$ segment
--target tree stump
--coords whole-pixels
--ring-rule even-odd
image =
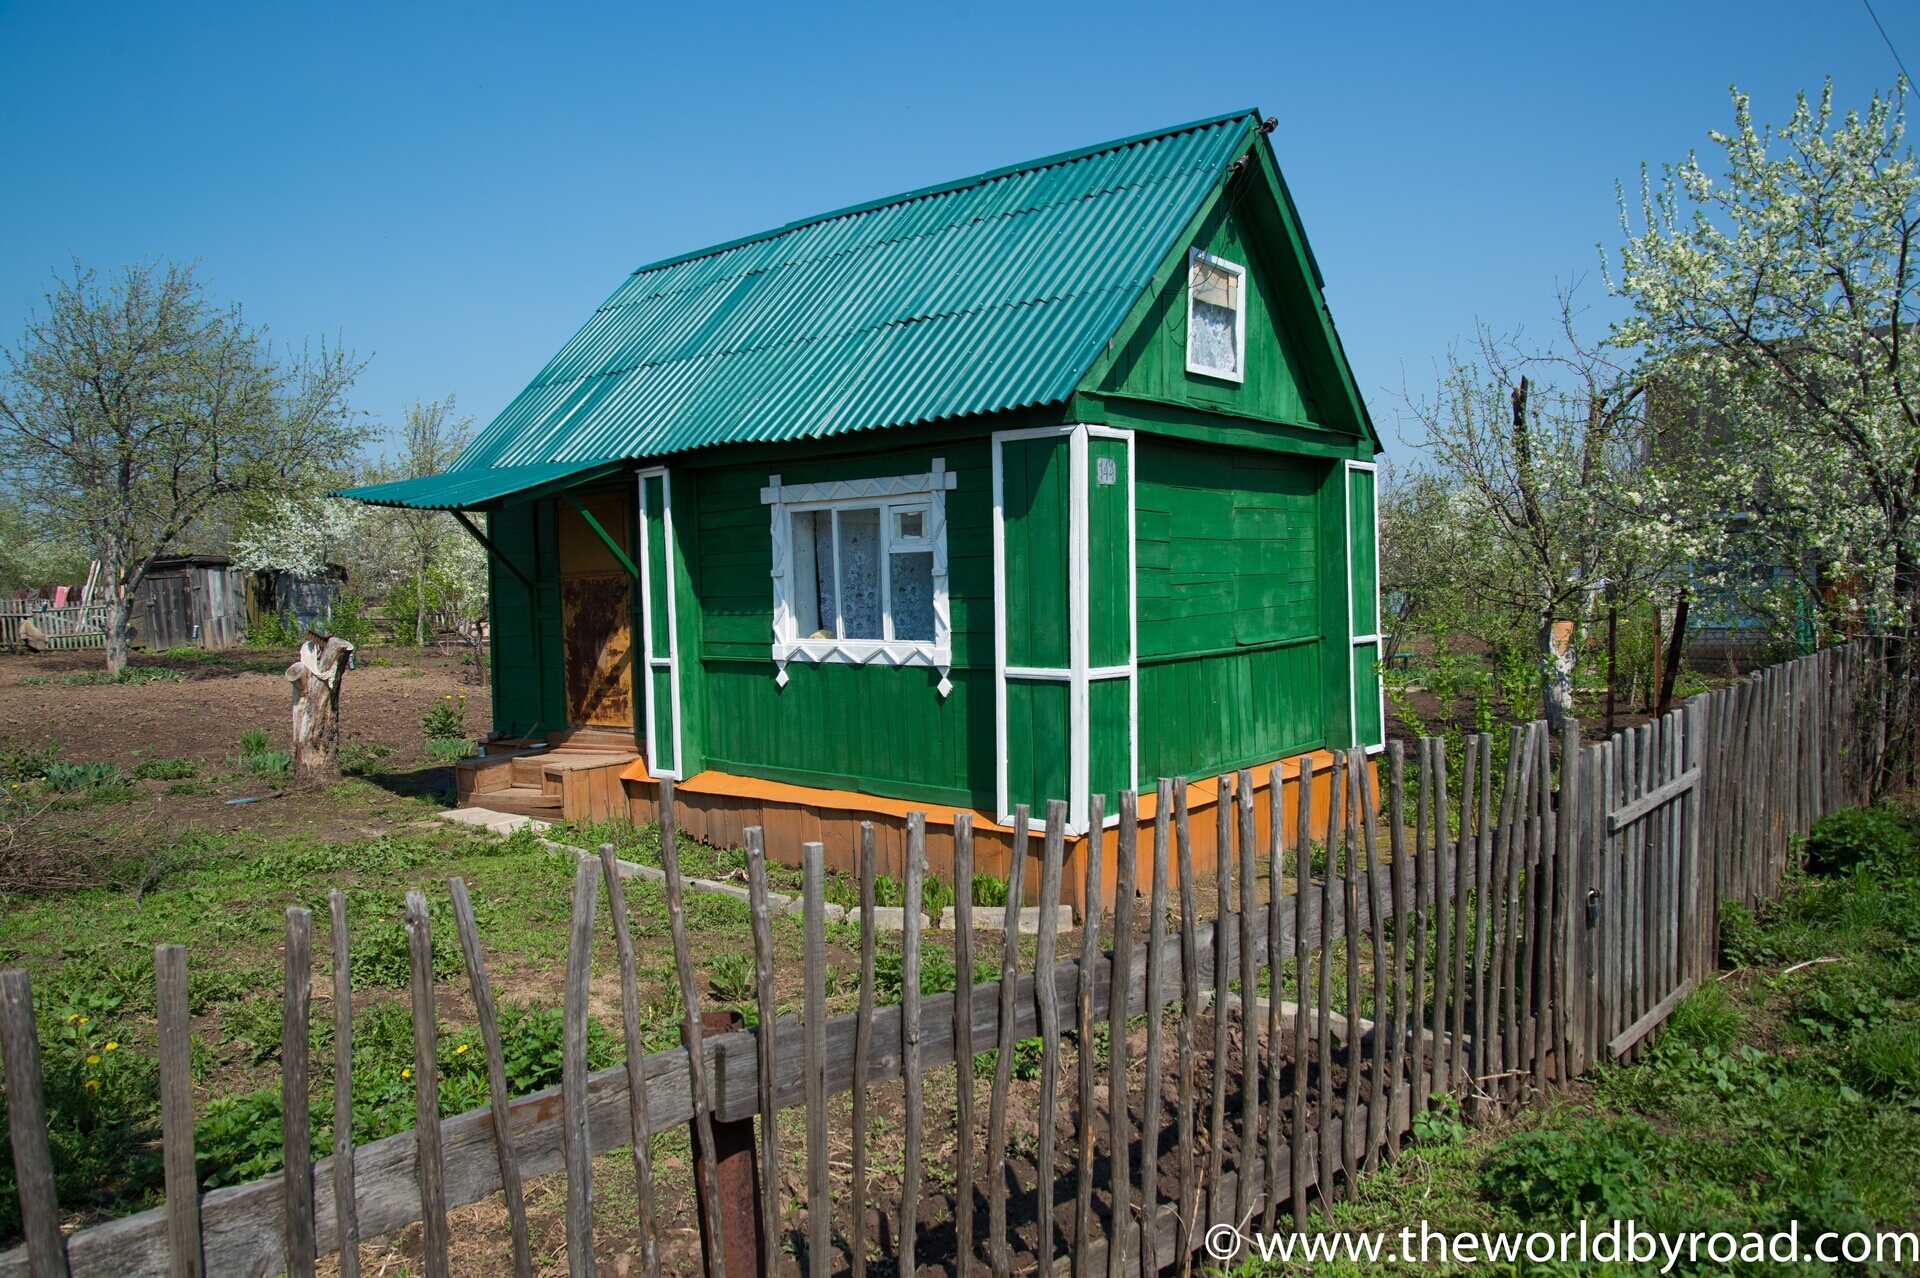
[[[299,660],[288,668],[285,675],[291,686],[293,751],[292,768],[295,785],[304,786],[323,784],[338,778],[338,708],[340,688],[349,654],[354,651],[354,645],[336,636],[324,637],[312,632],[300,650]]]

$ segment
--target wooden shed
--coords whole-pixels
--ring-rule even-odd
[[[346,491],[364,502],[455,511],[492,556],[494,744],[462,774],[464,799],[513,810],[584,816],[650,813],[655,777],[677,779],[683,824],[724,841],[763,823],[782,858],[835,822],[877,821],[896,857],[905,810],[928,810],[935,861],[955,810],[1002,843],[1016,807],[1067,799],[1075,832],[1086,832],[1090,795],[1104,792],[1111,826],[1119,789],[1252,767],[1263,785],[1275,761],[1382,740],[1374,497],[1377,440],[1324,301],[1321,277],[1257,111],[1246,111],[1034,161],[808,219],[635,270],[444,475]]]
[[[232,567],[227,556],[189,555],[154,559],[136,591],[131,617],[132,645],[157,650],[188,646],[220,650],[244,643],[248,634],[246,574]]]

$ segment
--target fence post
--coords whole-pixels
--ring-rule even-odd
[[[37,1030],[28,973],[23,969],[0,971],[0,1059],[4,1059],[9,1123],[16,1182],[31,1278],[67,1278],[68,1270],[53,1179]]]
[[[717,1161],[710,1163],[704,1155],[694,1120],[689,1120],[689,1139],[692,1150],[695,1202],[703,1252],[710,1252],[716,1245],[715,1233],[725,1240],[727,1270],[735,1275],[767,1275],[761,1263],[766,1251],[761,1238],[762,1204],[761,1170],[758,1164],[754,1123],[752,1117],[730,1122],[711,1120],[712,1141]],[[721,1035],[744,1029],[744,1016],[736,1009],[701,1012],[701,1028],[704,1034]],[[709,1202],[716,1199],[723,1218],[718,1232],[708,1227]],[[681,1021],[680,1036],[682,1046],[691,1046],[687,1022]]]
[[[157,1013],[169,1278],[199,1278],[204,1273],[194,1146],[194,1110],[191,1085],[188,977],[185,946],[157,945],[154,954]]]

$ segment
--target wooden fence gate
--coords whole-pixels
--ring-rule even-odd
[[[419,1126],[354,1149],[350,1143],[351,1023],[344,896],[332,894],[333,1129],[344,1155],[312,1160],[307,1112],[312,923],[305,909],[288,910],[282,1058],[285,1172],[253,1184],[196,1192],[183,951],[156,952],[167,1201],[162,1207],[62,1236],[48,1150],[35,1020],[25,971],[0,972],[0,1039],[26,1243],[0,1257],[0,1278],[313,1274],[315,1257],[337,1252],[345,1278],[358,1275],[357,1241],[422,1222],[426,1273],[448,1274],[449,1210],[503,1192],[516,1274],[532,1275],[523,1182],[564,1169],[568,1272],[595,1273],[593,1154],[632,1150],[643,1274],[659,1272],[653,1138],[691,1120],[705,1164],[714,1165],[716,1126],[758,1119],[759,1213],[746,1227],[707,1177],[701,1262],[709,1274],[865,1272],[881,1224],[899,1272],[1049,1269],[1116,1278],[1190,1266],[1214,1225],[1306,1228],[1309,1197],[1338,1198],[1396,1151],[1414,1116],[1447,1097],[1479,1117],[1540,1100],[1602,1058],[1631,1058],[1716,959],[1718,906],[1767,898],[1813,819],[1865,797],[1882,649],[1869,640],[1773,668],[1584,750],[1571,724],[1556,758],[1544,723],[1513,727],[1499,753],[1491,735],[1417,742],[1411,791],[1399,742],[1389,745],[1383,804],[1365,752],[1335,756],[1328,841],[1281,828],[1277,768],[1266,839],[1259,839],[1251,773],[1219,777],[1218,866],[1210,888],[1193,876],[1184,780],[1161,780],[1151,847],[1138,847],[1132,792],[1120,795],[1119,882],[1150,861],[1148,896],[1118,893],[1114,915],[1085,922],[1078,955],[1060,955],[1056,928],[1068,805],[1055,799],[1036,828],[1020,806],[996,981],[973,984],[975,906],[959,893],[953,992],[921,993],[924,817],[909,816],[900,1002],[876,1007],[872,908],[863,911],[859,1011],[827,1017],[825,846],[804,844],[799,902],[769,893],[760,830],[746,838],[759,1029],[706,1035],[687,940],[670,779],[661,783],[662,872],[583,855],[575,875],[561,1087],[509,1097],[484,955],[462,881],[448,885],[491,1080],[488,1108],[438,1117],[436,1026],[427,898],[407,894]],[[645,1054],[623,877],[663,873],[687,1047]],[[619,959],[625,1062],[590,1074],[586,1058],[589,957],[603,894]],[[870,1178],[869,1091],[897,1078],[903,1086],[900,1194],[878,1202]],[[782,1017],[774,999],[772,917],[792,907],[803,913],[802,1012]],[[786,1185],[776,1112],[803,1109],[804,1172]],[[829,1097],[852,1093],[851,1170],[830,1157]],[[1030,970],[1022,971],[1021,903],[1038,898],[1040,926]],[[926,1176],[928,1122],[953,1139],[936,1186]],[[952,1112],[926,1105],[926,1073],[953,1068]],[[972,829],[956,817],[956,882],[971,883]],[[1037,1079],[1014,1081],[1017,1045],[1039,1036]],[[875,900],[871,827],[863,830],[862,900]],[[1100,901],[1101,857],[1088,857],[1085,900]],[[991,1078],[975,1078],[974,1057],[994,1050]]]

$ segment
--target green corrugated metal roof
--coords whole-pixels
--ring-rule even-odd
[[[546,487],[563,481],[578,482],[590,477],[592,472],[613,469],[615,464],[604,459],[596,461],[550,463],[470,469],[453,469],[441,474],[340,490],[327,494],[377,505],[432,510],[446,510],[477,507],[506,496]]]
[[[461,456],[452,472],[659,456],[716,444],[804,439],[1056,402],[1069,396],[1228,165],[1245,147],[1258,115],[1244,111],[1015,166],[831,213],[638,269]]]

